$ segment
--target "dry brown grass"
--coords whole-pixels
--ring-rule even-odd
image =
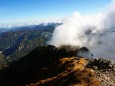
[[[55,74],[52,78],[51,76],[44,78],[46,79],[40,80],[36,83],[32,84],[34,83],[32,83],[26,86],[99,86],[100,84],[100,82],[95,78],[95,74],[94,70],[87,68],[84,67],[87,65],[87,60],[86,60],[83,58],[77,59],[77,57],[67,57],[69,58],[64,58],[60,59],[57,65],[54,65],[57,67],[52,67],[47,69],[48,70],[50,71],[50,74]],[[62,70],[61,72],[59,71]],[[53,70],[52,68],[53,68],[54,68]],[[57,68],[56,70],[55,68]]]
[[[78,59],[80,60],[75,60],[74,63],[73,67],[73,71],[82,71],[86,65],[87,63],[87,61],[83,58]]]
[[[82,86],[100,86],[100,82],[95,78],[95,73],[96,72],[92,71],[92,69],[85,68],[85,69],[79,72],[74,72],[74,76],[77,77],[75,79],[76,83],[75,84],[79,86],[81,85]],[[79,81],[79,82],[78,83],[78,81]]]

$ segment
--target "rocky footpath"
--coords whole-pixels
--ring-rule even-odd
[[[105,59],[99,58],[95,58],[97,59],[89,59],[89,62],[87,66],[88,67],[92,68],[94,71],[95,69],[96,75],[95,77],[100,81],[100,86],[115,86],[115,63],[111,61]]]

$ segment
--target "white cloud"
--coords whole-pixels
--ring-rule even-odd
[[[55,45],[55,46],[66,45],[74,45],[82,47],[84,46],[89,48],[94,54],[95,57],[102,57],[111,58],[115,60],[115,49],[114,44],[115,46],[115,42],[114,35],[115,37],[115,32],[112,32],[112,29],[115,29],[115,0],[113,0],[104,10],[95,15],[86,15],[84,16],[82,15],[78,12],[74,12],[72,16],[67,18],[63,20],[63,24],[55,28],[52,39],[49,43]]]

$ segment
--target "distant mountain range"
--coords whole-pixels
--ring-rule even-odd
[[[5,31],[9,31],[9,29],[4,28],[0,28],[0,33],[7,32]]]
[[[3,54],[6,56],[4,57],[8,57],[13,58],[13,60],[15,59],[16,61],[16,59],[25,55],[31,51],[38,46],[41,46],[46,45],[47,41],[50,40],[51,36],[52,37],[53,30],[54,30],[56,26],[60,25],[60,23],[50,23],[46,24],[41,24],[37,25],[25,26],[18,27],[6,28],[0,29],[0,51],[4,53]]]
[[[10,31],[14,30],[12,31],[17,30],[30,29],[38,29],[38,27],[42,26],[40,27],[51,25],[60,25],[62,23],[42,23],[38,24],[31,24],[30,25],[28,24],[23,25],[25,24],[22,25],[18,25],[10,26],[0,27],[0,33],[8,31]]]

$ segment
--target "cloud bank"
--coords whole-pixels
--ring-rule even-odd
[[[95,15],[82,15],[78,12],[74,12],[73,15],[63,20],[63,24],[55,28],[52,39],[48,43],[54,45],[58,47],[62,45],[72,45],[81,47],[85,46],[85,47],[89,48],[89,49],[94,55],[94,57],[101,57],[110,58],[115,60],[115,27],[115,0],[113,0],[104,10]]]

